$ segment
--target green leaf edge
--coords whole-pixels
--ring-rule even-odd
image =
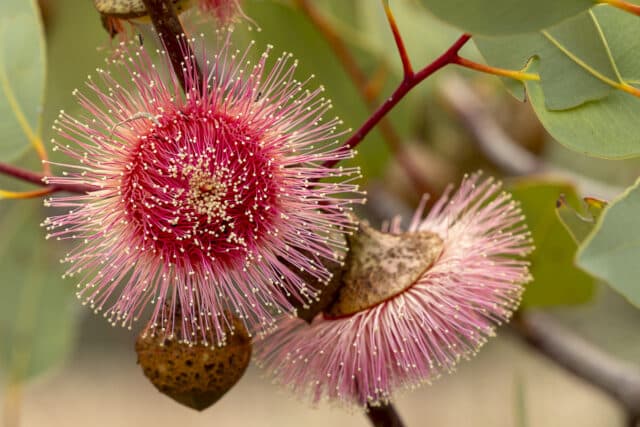
[[[541,184],[552,184],[565,185],[573,188],[577,192],[576,184],[569,179],[552,175],[538,174],[534,174],[524,177],[519,177],[505,181],[505,188],[511,195],[514,188],[523,189],[534,187]],[[577,254],[580,249],[580,245],[576,243],[576,250],[574,254],[573,261],[574,267],[594,279],[592,285],[592,291],[586,300],[570,304],[553,304],[531,305],[525,307],[521,305],[521,308],[534,309],[541,309],[559,307],[576,307],[585,305],[593,301],[598,291],[597,280],[602,281],[602,279],[583,269],[577,262]],[[575,241],[560,219],[558,219],[561,224],[564,231],[575,244]],[[554,207],[554,215],[558,217],[555,206]],[[604,216],[604,211],[600,218],[601,221]],[[607,207],[611,206],[610,202]]]
[[[635,182],[635,183],[626,189],[607,204],[594,227],[581,244],[579,245],[574,258],[576,266],[588,274],[602,282],[607,284],[611,289],[621,296],[628,302],[635,307],[640,308],[640,304],[633,301],[611,284],[605,279],[583,268],[583,266],[579,263],[579,259],[601,228],[608,214],[609,210],[619,202],[625,199],[632,192],[640,187],[640,177]]]

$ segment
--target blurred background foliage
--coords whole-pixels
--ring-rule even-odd
[[[594,196],[609,200],[633,183],[640,173],[640,160],[613,161],[588,157],[561,146],[545,131],[528,103],[517,102],[497,79],[450,66],[414,90],[388,117],[402,141],[401,149],[414,163],[435,198],[449,182],[457,182],[464,173],[480,169],[504,179],[527,213],[537,249],[532,256],[534,282],[530,284],[524,299],[525,308],[544,307],[580,334],[626,361],[640,362],[640,314],[630,303],[575,266],[576,245],[556,215],[556,200],[563,193],[571,206],[578,207],[581,196]],[[43,218],[54,213],[43,208],[40,200],[0,202],[0,376],[6,395],[20,388],[24,381],[47,372],[57,372],[51,381],[40,382],[34,396],[55,395],[56,387],[66,388],[63,378],[94,371],[96,381],[105,381],[99,369],[104,360],[126,360],[125,372],[134,372],[133,335],[125,330],[111,331],[111,327],[75,302],[73,280],[61,280],[63,268],[57,261],[67,248],[59,242],[44,242]],[[299,61],[298,78],[314,75],[311,85],[323,85],[334,104],[333,112],[344,120],[345,128],[358,128],[369,115],[369,108],[322,34],[292,0],[245,0],[243,10],[259,25],[260,31],[243,21],[234,34],[240,47],[251,39],[257,41],[257,54],[268,44],[274,44],[274,56],[283,51],[292,52]],[[79,110],[70,92],[82,87],[88,75],[104,63],[112,45],[90,0],[41,0],[47,64],[44,108],[42,112],[42,137],[53,161],[65,161],[51,150],[52,124],[60,109],[73,113]],[[344,39],[366,76],[375,76],[372,86],[379,104],[402,79],[402,67],[380,3],[375,0],[314,0],[313,4]],[[514,425],[514,420],[532,417],[533,423],[520,425],[558,425],[575,424],[570,410],[565,418],[546,423],[527,406],[529,401],[539,401],[526,390],[546,390],[535,384],[537,373],[521,369],[544,369],[529,360],[523,349],[515,350],[507,332],[504,343],[496,345],[475,365],[463,368],[463,378],[443,385],[445,393],[458,380],[463,387],[465,377],[475,384],[473,368],[496,373],[509,357],[520,359],[507,372],[515,379],[497,388],[513,394],[497,403],[509,408],[509,420],[501,424],[489,415],[473,425]],[[353,162],[363,168],[363,186],[370,192],[392,194],[399,206],[385,206],[390,216],[417,202],[421,193],[408,178],[404,166],[394,159],[380,131],[375,129],[358,148],[359,154]],[[415,67],[431,62],[457,38],[460,31],[431,16],[419,0],[394,0],[391,4]],[[494,156],[499,147],[486,147],[487,141],[477,134],[451,98],[452,81],[466,94],[478,99],[483,112],[525,156]],[[36,170],[40,169],[34,151],[25,149],[20,158],[0,156],[0,160]],[[211,32],[200,16],[185,18],[194,32]],[[25,35],[17,33],[3,39],[3,46],[21,47]],[[0,176],[0,188],[23,189],[29,186]],[[432,414],[432,418],[452,426],[456,415]],[[471,43],[463,51],[464,56],[477,60],[482,58]],[[430,416],[418,406],[406,410],[426,419]],[[295,411],[305,415],[304,405],[285,401]],[[146,44],[154,42],[149,28],[142,29]],[[353,418],[335,419],[335,425],[351,425]],[[596,422],[602,418],[587,416],[579,419]],[[532,159],[537,167],[527,169],[524,164]],[[121,425],[134,425],[132,420],[123,417]],[[434,397],[439,385],[423,396]],[[39,415],[25,416],[35,425]],[[240,395],[232,393],[230,398],[242,402]],[[37,404],[28,404],[30,409],[37,412]],[[468,397],[452,392],[459,400]],[[490,375],[483,384],[492,385]],[[17,52],[4,50],[4,56]]]

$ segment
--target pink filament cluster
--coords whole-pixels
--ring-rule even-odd
[[[532,250],[531,240],[518,205],[505,193],[499,193],[500,185],[489,179],[480,182],[480,174],[465,179],[456,193],[450,196],[450,188],[425,218],[421,218],[424,205],[417,210],[408,231],[427,230],[438,234],[444,240],[444,249],[436,263],[414,284],[404,292],[382,303],[346,318],[330,319],[320,313],[310,325],[294,317],[283,321],[279,329],[262,342],[257,351],[257,358],[270,372],[276,381],[290,387],[298,394],[309,393],[314,401],[325,399],[355,405],[378,404],[389,401],[395,389],[412,387],[434,380],[443,372],[451,372],[461,358],[470,359],[494,331],[495,326],[508,319],[519,303],[523,284],[529,280],[528,263],[520,258]],[[386,231],[396,234],[402,232],[396,220]]]
[[[78,277],[79,297],[115,324],[127,326],[140,317],[147,306],[152,306],[150,326],[157,332],[171,337],[178,320],[183,334],[178,339],[224,345],[226,331],[232,329],[231,315],[242,320],[251,333],[261,329],[284,311],[292,311],[294,303],[308,303],[317,297],[317,290],[302,279],[305,272],[322,284],[331,277],[322,260],[340,261],[345,249],[335,233],[351,229],[350,204],[359,200],[357,186],[350,182],[360,177],[356,168],[329,169],[322,166],[326,160],[351,158],[354,153],[341,147],[337,139],[338,118],[322,120],[332,103],[321,96],[322,88],[310,90],[294,79],[296,64],[287,53],[279,57],[268,71],[269,47],[252,67],[248,61],[249,49],[242,54],[232,50],[228,39],[211,60],[204,54],[197,58],[205,78],[201,80],[194,68],[195,58],[185,58],[184,74],[188,89],[185,97],[164,50],[158,69],[144,49],[123,44],[108,70],[98,69],[101,84],[89,79],[90,96],[75,92],[86,115],[79,119],[62,112],[55,126],[66,141],[57,143],[57,148],[79,163],[66,165],[69,173],[48,180],[52,184],[88,184],[99,188],[87,194],[52,198],[46,204],[69,211],[45,221],[52,238],[77,240],[77,246],[63,260],[72,264],[66,275]]]

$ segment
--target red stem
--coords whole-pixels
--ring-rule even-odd
[[[407,93],[417,85],[440,69],[449,64],[456,62],[459,50],[466,44],[471,37],[469,34],[463,34],[459,39],[454,42],[450,48],[434,61],[416,73],[412,72],[404,76],[403,80],[392,94],[365,122],[344,144],[345,148],[354,149],[366,136],[404,97]],[[322,165],[326,167],[331,167],[338,163],[339,160],[329,160]]]
[[[47,186],[43,181],[44,175],[40,174],[27,170],[15,167],[4,163],[0,163],[0,173],[14,177],[18,179],[36,184],[42,186]]]
[[[99,188],[91,185],[73,184],[62,184],[48,185],[42,180],[46,177],[44,175],[27,170],[3,163],[0,163],[0,173],[9,176],[44,187],[51,189],[51,193],[57,192],[84,193],[97,190]]]
[[[346,42],[337,30],[332,25],[317,9],[311,0],[296,0],[297,4],[324,37],[336,56],[339,60],[361,94],[372,114],[378,106],[377,94],[370,88],[372,82],[361,68],[347,46]],[[379,123],[378,127],[391,152],[396,158],[398,162],[419,193],[425,193],[436,194],[422,174],[419,164],[411,156],[403,145],[401,138],[388,119],[384,118]],[[398,29],[392,14],[387,5],[385,9],[390,21],[390,25],[394,33],[406,75],[408,70],[412,73],[412,68]]]

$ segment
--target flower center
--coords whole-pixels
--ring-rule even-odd
[[[225,197],[227,194],[227,184],[224,180],[224,176],[229,174],[229,170],[225,168],[216,169],[213,173],[209,169],[210,160],[205,157],[201,157],[196,165],[189,164],[182,168],[182,177],[189,180],[189,189],[186,197],[186,201],[194,211],[201,215],[206,216],[207,223],[211,224],[215,219],[220,218],[230,220],[226,212],[232,202]]]
[[[249,262],[260,240],[275,233],[278,208],[278,181],[273,164],[273,153],[262,145],[262,135],[239,120],[215,112],[180,112],[165,124],[153,127],[147,135],[140,138],[138,146],[133,150],[130,165],[123,178],[123,197],[132,231],[145,248],[175,263],[191,268],[195,268],[214,259],[226,264],[242,265]]]

